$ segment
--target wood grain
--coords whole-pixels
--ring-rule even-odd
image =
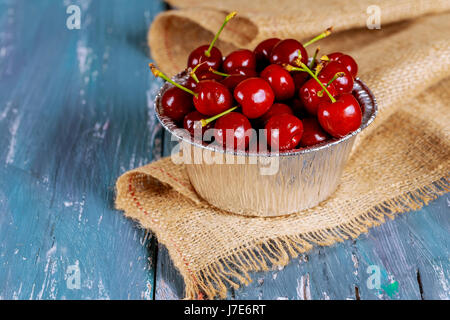
[[[160,1],[133,1],[133,6],[125,1],[70,1],[81,7],[82,21],[81,30],[67,30],[66,25],[66,1],[21,1],[0,1],[0,257],[0,297],[6,299],[152,299],[154,288],[154,238],[113,209],[114,187],[116,178],[125,171],[153,160],[161,155],[161,129],[154,117],[149,103],[160,84],[151,77],[147,68],[148,59],[145,36],[152,18],[164,7]],[[67,270],[70,265],[79,265],[81,289],[67,288]]]

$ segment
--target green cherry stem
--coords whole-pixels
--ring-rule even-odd
[[[237,106],[235,106],[220,113],[210,118],[206,119],[201,119],[200,121],[202,125],[203,128],[211,122],[233,111],[239,107]]]
[[[210,57],[212,48],[214,47],[214,45],[221,33],[224,28],[229,21],[236,16],[237,12],[234,11],[227,15],[221,27],[218,32],[217,32],[208,49],[208,50],[205,51],[205,55],[206,57]]]
[[[326,85],[327,89],[331,84],[332,82],[336,80],[336,79],[345,75],[345,73],[343,72],[337,72],[333,77]],[[324,90],[323,88],[322,90],[317,93],[317,96],[322,97]]]
[[[306,47],[317,41],[322,39],[325,38],[330,35],[333,27],[329,27],[323,32],[317,36],[305,43],[303,46]]]
[[[287,71],[304,71],[308,73],[312,78],[314,78],[325,91],[329,97],[333,104],[336,100],[330,93],[324,85],[310,69],[304,63],[300,62],[300,65],[302,68],[295,67],[287,64],[287,65],[284,66]]]
[[[166,75],[156,68],[156,66],[152,63],[150,63],[149,66],[154,76],[157,77],[161,78],[177,87],[182,90],[191,94],[196,97],[198,96],[198,94],[187,88],[177,83],[168,77]]]
[[[211,71],[214,75],[215,74],[225,77],[229,77],[231,75],[226,73],[220,72],[216,70],[211,67],[209,69],[210,73]]]

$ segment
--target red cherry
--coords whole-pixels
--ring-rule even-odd
[[[326,93],[322,91],[323,89],[318,82],[314,79],[310,79],[301,87],[299,91],[299,95],[307,111],[312,115],[317,115],[317,108],[320,102],[330,102],[330,98]],[[337,96],[337,91],[332,82],[327,88],[330,93],[333,97]],[[318,96],[318,92],[322,92],[322,97]],[[321,80],[325,86],[328,82]]]
[[[336,138],[340,138],[356,130],[360,127],[362,119],[362,114],[360,106],[358,102],[354,96],[350,94],[342,94],[335,103],[329,102],[323,102],[318,105],[318,120],[323,129]]]
[[[192,110],[193,110],[192,95],[176,87],[171,87],[165,91],[161,98],[161,104],[164,115],[170,117],[174,122],[178,122],[182,121],[184,116]]]
[[[235,73],[235,69],[240,68],[246,68],[255,70],[256,66],[256,60],[254,55],[252,51],[245,49],[241,49],[230,53],[225,59],[222,66],[223,70],[227,73],[231,74]]]
[[[309,114],[306,109],[301,99],[299,98],[293,98],[288,104],[291,108],[295,116],[297,116],[300,120],[309,116]]]
[[[331,61],[335,61],[340,63],[345,66],[348,71],[349,71],[353,78],[356,78],[358,71],[358,66],[356,62],[351,56],[343,54],[344,53],[339,52],[335,52],[327,55],[330,60]]]
[[[266,113],[261,116],[258,120],[259,120],[264,127],[270,118],[276,115],[287,113],[288,114],[293,114],[292,110],[288,105],[280,103],[274,103]]]
[[[206,80],[210,80],[221,81],[223,78],[223,76],[216,74],[206,70],[201,70],[200,72],[198,71],[195,72],[198,81]],[[189,77],[185,84],[185,86],[189,89],[194,90],[197,86],[197,82],[192,76],[190,77]]]
[[[309,75],[305,72],[291,72],[291,75],[294,81],[295,86],[295,90],[297,91],[305,84],[308,79]]]
[[[356,78],[358,71],[358,66],[356,62],[351,56],[347,55],[343,55],[338,58],[338,62],[345,66],[346,68],[354,78]]]
[[[270,118],[265,127],[267,136],[267,142],[272,148],[276,148],[280,151],[284,151],[292,149],[296,147],[301,139],[303,132],[303,128],[302,121],[296,117],[290,114],[285,113],[283,114],[276,115]]]
[[[341,52],[335,52],[333,53],[325,55],[329,58],[330,61],[337,61],[338,58],[344,54]]]
[[[212,116],[220,113],[230,108],[232,103],[232,97],[230,92],[227,87],[220,83],[213,80],[204,80],[197,83],[195,90],[196,96],[194,96],[193,100],[195,108],[201,113],[208,116]]]
[[[184,84],[185,87],[191,90],[194,90],[196,87],[197,86],[197,82],[191,77],[190,76]]]
[[[200,121],[201,120],[205,118],[205,115],[204,115],[197,111],[193,111],[185,115],[183,122],[183,127],[192,135],[190,136],[194,136],[194,130],[197,128],[201,128],[202,132],[202,137],[206,130],[212,128],[212,123],[208,123],[206,126],[202,127],[202,125]]]
[[[306,118],[302,120],[303,126],[303,133],[302,137],[300,141],[300,146],[305,147],[311,146],[325,141],[329,139],[330,137],[322,128],[316,118]]]
[[[261,72],[260,76],[269,83],[272,88],[275,95],[275,100],[284,100],[289,99],[293,97],[295,93],[295,85],[294,81],[289,72],[279,65],[273,64],[267,67]]]
[[[270,55],[274,46],[279,42],[280,42],[280,39],[276,38],[271,38],[264,40],[257,45],[253,52],[255,56],[258,69],[261,70],[270,62]]]
[[[209,71],[201,71],[196,74],[196,75],[199,81],[206,80],[210,80],[221,81],[223,78],[223,76],[219,75]]]
[[[270,62],[273,64],[289,64],[293,66],[298,66],[294,61],[299,57],[298,52],[300,49],[301,55],[301,61],[306,65],[308,61],[308,55],[305,49],[301,43],[294,39],[287,39],[281,41],[273,47],[272,52],[270,56]]]
[[[192,51],[188,58],[187,66],[192,69],[199,64],[204,63],[197,68],[197,71],[207,71],[210,67],[217,70],[221,67],[222,61],[222,55],[219,49],[213,47],[210,53],[210,55],[208,58],[205,54],[209,47],[209,45],[203,45]]]
[[[228,87],[230,91],[234,91],[235,87],[241,82],[246,79],[253,77],[257,77],[257,74],[255,70],[244,68],[237,68],[234,72],[236,73],[231,75],[230,75],[222,80],[221,83]]]
[[[353,78],[351,74],[344,65],[336,61],[332,61],[327,64],[321,71],[318,78],[327,83],[338,73],[345,73],[333,81],[332,83],[337,90],[339,94],[346,93],[351,93],[353,88],[354,83]]]
[[[248,147],[250,141],[253,133],[251,129],[252,127],[249,120],[245,116],[240,113],[236,112],[231,112],[216,120],[214,136],[216,141],[227,149],[244,150]]]
[[[274,101],[274,93],[269,83],[263,79],[254,77],[245,80],[239,83],[236,87],[234,91],[234,96],[236,100],[242,107],[242,111],[245,116],[251,119],[257,118],[264,114],[272,105]]]
[[[219,49],[217,49],[214,45],[222,31],[226,25],[236,14],[236,12],[232,12],[226,16],[224,21],[221,27],[216,34],[212,41],[210,45],[203,45],[192,51],[188,58],[187,66],[192,69],[198,65],[201,64],[197,69],[197,71],[206,70],[210,68],[217,70],[221,67],[222,61],[222,55]]]

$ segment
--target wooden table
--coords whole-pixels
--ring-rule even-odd
[[[177,299],[183,297],[183,285],[179,274],[172,265],[165,248],[157,244],[156,239],[114,209],[114,185],[117,177],[126,171],[159,158],[169,152],[168,138],[155,118],[151,103],[161,83],[153,78],[147,67],[149,61],[146,37],[148,27],[155,15],[166,8],[161,1],[80,0],[76,1],[48,0],[0,0],[0,299]],[[253,275],[254,282],[247,287],[229,293],[229,298],[244,299],[450,299],[449,268],[450,228],[448,196],[443,196],[421,210],[401,215],[355,240],[324,248],[318,248],[293,260],[287,267]],[[81,29],[68,30],[66,9],[69,4],[79,5],[81,12]],[[374,287],[370,273],[379,271],[379,285]]]

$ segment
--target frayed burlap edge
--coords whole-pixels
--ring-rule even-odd
[[[247,244],[238,249],[229,257],[210,264],[207,268],[195,274],[195,279],[188,279],[189,275],[183,274],[186,285],[186,299],[197,299],[202,298],[203,294],[208,298],[220,297],[225,298],[227,294],[227,284],[236,289],[243,285],[247,285],[252,281],[249,272],[256,271],[268,271],[270,266],[286,266],[291,259],[313,248],[314,245],[327,246],[346,240],[350,238],[355,239],[362,233],[366,233],[369,228],[380,225],[385,222],[385,217],[393,219],[400,213],[419,209],[438,197],[450,191],[450,181],[448,176],[416,190],[394,198],[379,204],[349,222],[330,229],[301,234],[294,236],[285,236],[273,239],[263,243]]]
[[[185,299],[213,299],[217,297],[225,298],[229,287],[236,289],[243,285],[247,285],[252,281],[249,272],[266,271],[275,266],[286,266],[290,260],[307,251],[311,250],[315,245],[324,246],[329,246],[348,239],[354,239],[367,232],[369,228],[383,224],[386,217],[393,219],[401,213],[419,209],[441,195],[450,192],[450,176],[448,174],[440,179],[413,191],[408,192],[377,204],[370,209],[347,222],[331,228],[294,235],[284,236],[247,243],[235,249],[227,256],[211,263],[201,270],[197,271],[191,270],[184,259],[179,263],[173,261],[183,277],[185,285]],[[124,210],[126,216],[138,222],[142,228],[151,230],[155,235],[160,243],[171,249],[179,251],[173,241],[165,238],[164,226],[159,225],[157,218],[151,218],[154,225],[147,225],[129,210],[125,211],[125,202],[120,200],[115,203],[118,210]],[[117,199],[125,199],[124,191],[134,198],[134,191],[132,185],[132,176],[139,173],[134,171],[125,174],[118,179],[129,179],[129,190],[116,190]],[[135,197],[136,210],[148,214]]]

